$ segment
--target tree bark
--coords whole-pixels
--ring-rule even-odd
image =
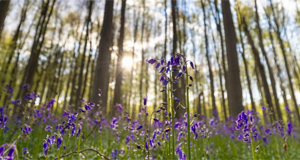
[[[257,28],[259,40],[259,43],[261,50],[262,53],[265,58],[268,69],[271,82],[271,86],[273,91],[274,98],[277,116],[278,116],[278,119],[282,120],[282,114],[280,108],[277,92],[275,79],[274,76],[272,66],[271,68],[270,63],[266,52],[264,47],[262,33],[260,25],[258,12],[257,5],[257,0],[255,0],[255,18],[257,26],[256,28]]]
[[[113,105],[120,104],[118,103],[122,103],[122,91],[121,89],[123,77],[122,70],[123,49],[124,34],[125,22],[126,1],[126,0],[122,0],[121,9],[121,18],[120,27],[118,43],[118,47],[119,51],[118,52],[117,67],[115,81],[116,81],[115,85],[114,96],[114,100]]]
[[[78,77],[78,88],[76,92],[75,107],[77,110],[80,104],[80,99],[84,98],[79,96],[83,95],[81,94],[83,78],[83,72],[85,64],[86,58],[86,53],[87,47],[89,36],[89,32],[90,28],[89,28],[91,21],[92,12],[94,1],[86,1],[89,3],[87,4],[88,10],[88,14],[86,18],[86,29],[84,45],[83,51],[81,59],[81,63],[80,70]]]
[[[275,32],[277,36],[278,42],[279,40],[280,47],[284,60],[286,71],[288,78],[289,85],[291,93],[292,101],[293,99],[296,114],[298,121],[299,124],[300,122],[300,118],[298,106],[294,91],[293,83],[292,82],[292,78],[290,73],[289,64],[287,59],[285,47],[283,41],[281,37],[281,33],[279,23],[277,19],[276,20],[276,15],[274,10],[274,6],[273,5],[272,0],[270,0],[271,9],[274,17],[274,20],[276,28],[276,32]]]
[[[249,45],[250,44],[253,55],[256,63],[259,69],[259,72],[262,79],[263,86],[266,99],[268,106],[270,110],[271,121],[274,122],[272,121],[276,120],[275,118],[273,106],[271,94],[268,86],[267,79],[266,77],[264,68],[260,61],[259,55],[258,51],[255,46],[254,43],[252,36],[251,36],[247,26],[249,25],[246,23],[244,18],[242,16],[242,22],[243,28],[248,40]]]
[[[249,92],[251,103],[251,108],[255,113],[256,111],[255,103],[254,101],[252,89],[250,76],[249,75],[249,71],[247,61],[245,55],[245,51],[243,39],[242,33],[241,22],[239,22],[238,25],[239,29],[239,33],[241,46],[242,51],[241,52],[242,57],[244,65],[247,82],[247,85]]]
[[[4,25],[5,19],[7,15],[7,13],[9,9],[10,0],[0,0],[0,40],[1,38],[2,31],[4,27]]]
[[[204,0],[201,0],[201,4],[203,12],[204,31],[205,39],[206,56],[207,64],[208,62],[209,75],[210,83],[211,95],[211,99],[213,112],[213,116],[216,118],[218,118],[217,110],[216,105],[216,101],[214,93],[214,76],[212,70],[211,62],[210,61],[211,57],[209,52],[209,48],[207,32],[206,15],[205,7],[203,1]]]
[[[99,45],[99,55],[97,59],[95,74],[93,81],[93,94],[91,100],[93,102],[98,102],[98,100],[99,88],[102,92],[102,111],[105,115],[106,111],[107,105],[108,92],[109,80],[109,69],[111,58],[111,48],[113,44],[113,12],[114,0],[106,0],[105,7],[103,23],[102,22],[101,39]],[[98,112],[99,108],[97,105],[95,110]]]
[[[243,109],[242,98],[242,92],[239,67],[238,56],[236,46],[236,35],[234,25],[233,23],[229,0],[222,0],[222,10],[223,18],[224,18],[223,22],[225,33],[225,37],[227,53],[228,67],[227,77],[228,83],[228,91],[227,89],[228,97],[228,103],[231,116],[236,117],[244,108]]]

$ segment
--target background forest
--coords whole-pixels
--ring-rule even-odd
[[[119,114],[116,105],[120,104],[129,119],[139,119],[146,98],[149,114],[168,101],[169,94],[160,85],[164,83],[162,73],[166,69],[162,66],[168,60],[179,55],[191,61],[193,65],[186,61],[184,68],[171,70],[174,80],[173,101],[180,102],[178,107],[173,115],[177,119],[183,117],[186,111],[197,116],[213,117],[219,121],[224,122],[231,118],[235,118],[244,110],[251,110],[261,116],[267,114],[260,108],[267,108],[270,119],[288,121],[294,124],[300,124],[299,108],[300,100],[300,49],[298,44],[300,29],[300,2],[295,0],[149,0],[0,0],[0,87],[4,89],[0,96],[0,104],[11,109],[7,116],[14,117],[21,116],[27,108],[22,105],[22,97],[29,96],[30,106],[36,109],[42,108],[51,103],[50,114],[58,116],[68,112],[75,112],[81,109],[83,102],[100,103],[94,106],[90,117],[100,114],[111,119]],[[176,77],[177,73],[185,72],[185,67],[189,68],[189,75],[180,78]],[[162,114],[157,117],[166,121],[168,117]],[[6,91],[9,87],[13,88],[13,92]],[[188,132],[190,127],[188,122]]]

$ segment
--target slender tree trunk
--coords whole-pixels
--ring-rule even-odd
[[[139,99],[140,97],[139,104],[139,109],[138,111],[140,112],[142,107],[143,95],[142,96],[143,92],[143,86],[144,72],[143,74],[144,68],[143,70],[144,66],[145,57],[144,42],[144,36],[145,20],[145,0],[143,0],[142,3],[143,10],[142,17],[141,35],[141,40],[142,48],[141,57],[142,57],[140,72],[139,89]]]
[[[262,33],[260,25],[258,12],[257,5],[257,0],[255,0],[255,18],[257,26],[258,35],[259,39],[259,43],[261,50],[262,53],[265,58],[268,69],[271,82],[271,84],[273,92],[275,104],[277,116],[278,116],[278,119],[282,120],[282,114],[280,108],[277,92],[275,79],[274,76],[272,66],[271,68],[270,63],[266,52],[264,47]]]
[[[29,1],[27,0],[24,3],[24,7],[22,9],[21,14],[20,18],[21,17],[16,30],[13,37],[12,41],[10,45],[10,47],[8,51],[8,59],[3,68],[2,73],[3,71],[2,75],[4,75],[1,84],[0,82],[0,86],[4,85],[5,84],[5,80],[10,76],[6,76],[7,73],[11,64],[13,58],[16,53],[15,53],[17,46],[17,42],[20,36],[21,30],[22,32],[21,28],[23,25],[27,15],[27,11],[29,3]],[[1,5],[1,3],[4,3],[0,1],[0,7]],[[0,30],[0,34],[1,36],[1,32]],[[7,0],[3,0],[5,1]],[[1,11],[1,7],[0,8]]]
[[[256,111],[255,103],[254,101],[252,89],[251,80],[249,74],[248,64],[245,56],[245,51],[243,39],[242,32],[241,23],[239,22],[238,24],[239,28],[239,32],[241,47],[242,50],[241,53],[244,65],[247,82],[247,85],[249,92],[251,103],[251,108],[255,113]]]
[[[48,24],[50,20],[50,18],[53,12],[54,7],[56,0],[53,0],[51,6],[49,10],[49,8],[50,0],[48,0],[44,6],[41,13],[41,21],[40,25],[39,22],[36,29],[36,35],[38,35],[34,37],[34,41],[31,49],[31,53],[24,75],[24,82],[26,82],[21,84],[29,83],[27,84],[32,84],[35,72],[36,72],[38,65],[39,56],[41,52],[41,49],[43,45]]]
[[[221,92],[221,102],[222,110],[224,114],[224,118],[225,122],[228,116],[227,115],[226,106],[225,102],[226,104],[224,92],[223,82],[222,75],[222,71],[219,57],[219,53],[217,49],[216,44],[213,33],[212,32],[212,36],[214,47],[216,50],[216,57],[218,69],[219,80]]]
[[[99,45],[99,55],[97,59],[97,63],[93,82],[93,94],[91,100],[93,102],[98,102],[98,98],[99,90],[100,89],[102,93],[102,111],[105,115],[106,111],[107,105],[108,92],[109,80],[109,69],[111,58],[111,52],[110,48],[113,44],[113,12],[114,0],[106,0],[105,7],[103,23],[102,22],[101,39]],[[96,111],[100,109],[96,106]]]
[[[239,67],[238,56],[236,46],[236,35],[231,12],[229,0],[222,0],[222,10],[223,18],[224,18],[223,22],[225,33],[225,37],[227,53],[228,67],[227,77],[228,85],[227,89],[228,97],[229,113],[230,111],[231,116],[236,117],[244,108],[243,109],[242,98],[242,92]]]
[[[216,12],[216,16],[214,16],[215,22],[217,26],[217,30],[220,38],[221,49],[222,61],[222,67],[224,75],[225,81],[225,87],[224,91],[223,91],[224,93],[226,88],[226,92],[228,89],[228,85],[227,74],[226,61],[225,52],[224,41],[222,28],[221,24],[221,20],[218,6],[218,0],[214,0],[214,4]],[[225,103],[226,105],[226,102]]]
[[[89,27],[91,22],[92,10],[94,2],[95,1],[87,1],[88,3],[87,8],[88,6],[88,14],[86,18],[86,29],[84,45],[84,49],[82,54],[81,61],[80,71],[78,77],[78,88],[76,92],[75,108],[78,109],[78,108],[80,104],[80,99],[84,97],[80,97],[82,92],[81,89],[82,91],[83,73],[84,68],[86,59],[86,53],[87,47],[89,36],[89,32],[90,28]]]
[[[282,75],[281,76],[282,70],[279,64],[277,53],[274,42],[274,40],[272,32],[272,27],[270,19],[268,15],[267,14],[268,20],[269,30],[268,34],[269,32],[270,42],[271,40],[272,49],[274,56],[273,55],[275,66],[276,64],[277,71],[277,75],[280,81],[280,88],[282,92],[282,96],[284,101],[285,108],[286,107],[290,106],[288,105],[288,101],[286,96],[286,92],[284,84],[284,81]],[[290,120],[290,114],[287,114],[287,115]]]
[[[266,77],[264,68],[260,61],[259,55],[258,51],[255,46],[254,43],[252,36],[251,36],[247,26],[248,26],[243,17],[242,18],[242,22],[243,28],[248,40],[249,45],[250,44],[253,55],[256,63],[259,69],[259,72],[262,79],[263,86],[266,99],[268,106],[270,110],[271,121],[273,122],[275,119],[274,111],[273,106],[271,94],[268,86],[267,79]]]
[[[0,40],[1,38],[1,34],[4,27],[4,24],[7,13],[9,9],[9,6],[10,0],[0,0]]]
[[[292,78],[290,73],[289,64],[287,59],[285,47],[283,41],[281,37],[281,33],[278,20],[277,20],[273,5],[272,0],[270,0],[270,3],[272,11],[274,18],[275,25],[276,27],[276,33],[278,41],[279,41],[280,47],[284,60],[286,71],[287,77],[288,75],[288,80],[291,93],[292,101],[293,99],[296,114],[298,121],[299,124],[300,122],[300,118],[298,106],[294,91],[293,83],[292,82]]]
[[[124,34],[125,22],[126,1],[126,0],[122,0],[121,11],[121,16],[120,29],[119,33],[120,33],[118,41],[118,50],[119,48],[118,54],[117,67],[115,81],[116,81],[115,85],[114,96],[114,100],[113,105],[115,105],[119,103],[122,103],[122,91],[121,89],[123,77],[122,70],[123,49]]]
[[[208,64],[209,74],[210,84],[211,94],[211,98],[213,114],[214,117],[218,118],[217,110],[216,105],[216,101],[214,93],[214,76],[212,70],[211,61],[210,63],[211,56],[209,52],[208,38],[207,33],[206,15],[205,7],[203,1],[204,0],[201,0],[201,4],[203,12],[204,31],[205,39],[206,55],[206,59]]]

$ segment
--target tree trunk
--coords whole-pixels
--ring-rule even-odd
[[[120,33],[118,41],[118,50],[119,48],[118,54],[117,67],[115,81],[116,81],[115,85],[114,96],[114,100],[113,105],[115,105],[119,103],[122,103],[122,91],[121,89],[123,76],[122,73],[122,68],[123,50],[124,33],[125,23],[125,18],[126,4],[126,0],[122,0],[121,9],[121,16],[120,29],[119,33]]]
[[[244,65],[245,71],[247,82],[247,86],[249,91],[251,103],[251,108],[255,113],[256,109],[255,104],[252,91],[251,80],[249,75],[249,71],[247,61],[245,55],[245,51],[243,39],[242,33],[241,22],[238,22],[239,32],[241,47],[242,50],[241,53]]]
[[[278,116],[278,119],[282,120],[282,114],[280,108],[277,92],[275,79],[274,76],[272,66],[271,68],[270,63],[266,52],[264,47],[262,33],[260,25],[258,12],[257,5],[257,0],[255,0],[255,18],[257,26],[258,35],[259,39],[259,43],[261,50],[262,53],[265,58],[268,69],[271,82],[271,84],[273,92],[275,104],[277,116]]]
[[[228,83],[228,91],[227,89],[228,97],[228,103],[231,116],[236,117],[244,108],[243,109],[242,98],[242,91],[240,77],[239,65],[238,60],[238,56],[236,46],[236,35],[231,12],[229,0],[222,0],[222,10],[223,18],[224,18],[223,22],[225,33],[225,37],[227,53],[228,67],[227,77]]]
[[[86,29],[84,45],[83,51],[81,59],[81,63],[80,70],[78,78],[78,88],[76,92],[75,107],[77,110],[80,104],[80,99],[84,98],[79,96],[83,95],[80,93],[83,91],[81,91],[83,84],[82,86],[83,78],[83,72],[85,64],[86,58],[86,53],[87,47],[89,36],[89,32],[90,28],[89,28],[91,21],[92,12],[94,1],[87,1],[88,3],[87,8],[88,6],[88,14],[86,18]]]
[[[271,94],[268,86],[267,79],[265,73],[264,66],[262,65],[260,60],[258,51],[255,46],[254,43],[252,36],[251,36],[247,26],[249,25],[246,23],[244,18],[242,16],[242,22],[243,28],[248,40],[249,45],[250,44],[253,55],[256,63],[259,69],[259,72],[262,80],[265,96],[268,106],[270,110],[271,121],[273,122],[275,119],[274,111],[273,106]]]
[[[224,119],[226,122],[227,117],[226,104],[224,92],[223,82],[222,75],[222,71],[219,57],[219,53],[217,49],[216,44],[213,33],[212,32],[212,36],[214,47],[216,50],[216,58],[218,69],[218,73],[220,86],[221,92],[221,101],[222,111],[224,114]]]
[[[0,38],[1,40],[2,29],[3,31],[5,19],[7,15],[8,9],[9,11],[9,6],[10,0],[0,0]]]
[[[138,112],[140,112],[142,107],[143,97],[143,86],[144,72],[143,74],[144,68],[143,70],[144,66],[145,57],[144,42],[144,36],[145,20],[145,0],[142,1],[143,11],[142,18],[141,35],[141,41],[142,47],[141,56],[142,58],[140,71],[139,90],[139,96],[140,100],[139,101],[139,105]]]
[[[291,93],[292,101],[293,99],[296,114],[298,121],[299,124],[300,122],[300,118],[298,106],[294,91],[293,83],[292,82],[292,78],[290,72],[289,65],[286,54],[285,47],[283,43],[283,41],[281,37],[281,33],[279,23],[277,19],[276,20],[276,15],[274,10],[274,6],[273,5],[272,0],[270,0],[270,3],[272,11],[274,18],[274,20],[276,28],[276,33],[278,41],[279,41],[280,47],[284,60],[286,71],[288,78],[289,85]]]
[[[104,115],[106,113],[107,103],[108,94],[109,78],[109,68],[111,60],[111,48],[113,44],[113,12],[114,0],[106,0],[105,7],[103,23],[102,22],[101,39],[99,45],[99,55],[97,59],[95,74],[93,81],[93,94],[91,100],[93,102],[98,102],[99,95],[99,88],[102,92],[102,111]],[[100,110],[98,106],[95,107],[95,111],[96,111]]]
[[[205,39],[206,55],[206,59],[208,64],[209,72],[210,85],[211,93],[211,100],[212,104],[213,116],[216,118],[218,118],[217,110],[216,106],[216,102],[214,92],[215,94],[214,89],[214,76],[213,74],[210,60],[211,58],[209,51],[208,39],[207,32],[206,15],[205,7],[203,1],[204,0],[201,0],[201,4],[203,12],[204,31]]]

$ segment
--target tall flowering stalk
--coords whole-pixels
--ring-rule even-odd
[[[193,80],[193,78],[192,77],[188,75],[188,70],[187,67],[185,73],[186,71],[186,106],[187,110],[186,108],[187,112],[187,125],[188,139],[187,137],[188,141],[188,159],[191,160],[191,152],[190,143],[191,145],[190,136],[190,112],[189,107],[190,109],[189,104],[189,86],[190,86],[188,82],[189,82],[189,79]],[[191,67],[194,68],[194,66],[192,62],[190,62]],[[187,64],[187,61],[185,61],[185,64]]]
[[[175,159],[175,130],[174,125],[175,123],[174,118],[175,120],[174,104],[174,100],[173,96],[174,98],[173,87],[173,81],[172,76],[170,71],[170,87],[171,99],[170,97],[171,105],[171,112],[172,118],[171,116],[172,126],[172,159]]]
[[[258,133],[257,126],[255,126],[255,122],[254,124],[255,118],[253,117],[253,113],[250,111],[249,110],[246,114],[243,110],[238,116],[237,120],[236,121],[236,129],[238,130],[242,130],[243,134],[242,136],[241,134],[241,138],[243,138],[245,143],[246,142],[251,143],[252,156],[253,160],[256,160],[256,148],[254,142],[254,140],[256,140],[260,138],[260,136]]]
[[[171,118],[169,115],[169,122],[173,121],[172,122],[171,133],[172,131],[172,148],[171,152],[172,156],[172,159],[175,159],[175,153],[180,153],[175,151],[175,135],[176,137],[175,130],[175,106],[174,101],[178,102],[179,104],[178,106],[184,108],[180,103],[180,100],[174,96],[174,92],[176,88],[174,88],[173,84],[178,83],[178,79],[184,75],[185,73],[186,75],[186,79],[187,87],[186,85],[187,90],[186,97],[187,105],[186,103],[187,111],[187,127],[188,135],[187,133],[188,145],[188,159],[191,159],[191,151],[190,146],[191,142],[190,137],[190,121],[189,100],[189,88],[190,84],[188,84],[190,78],[191,82],[193,79],[187,72],[187,62],[190,62],[191,67],[194,69],[194,65],[191,61],[187,61],[183,55],[179,54],[175,55],[177,56],[171,56],[170,61],[169,59],[166,64],[164,59],[160,59],[162,60],[158,61],[155,59],[150,59],[146,61],[150,64],[155,64],[155,69],[158,70],[161,75],[159,80],[162,84],[165,89],[161,90],[163,91],[167,91],[168,93],[168,104],[166,105],[170,106],[171,111]],[[178,73],[175,77],[174,72],[174,71],[178,71]],[[169,134],[170,137],[170,131],[168,134]]]

